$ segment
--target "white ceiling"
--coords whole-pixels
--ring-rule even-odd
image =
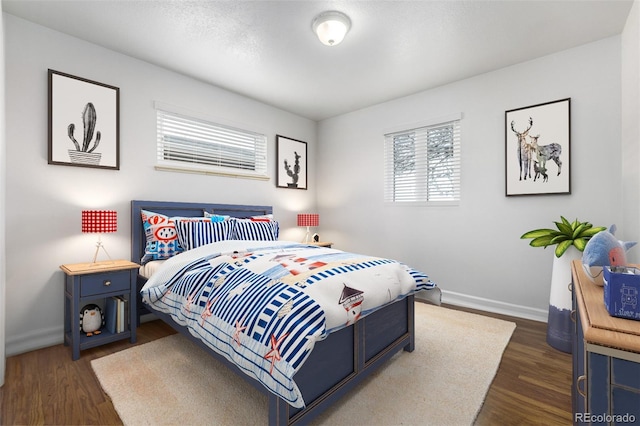
[[[452,82],[621,33],[633,0],[524,0],[304,1],[300,1],[74,0],[2,0],[3,11],[65,33],[250,97],[311,119],[319,120]],[[311,22],[316,15],[327,10],[340,10],[350,17],[352,26],[343,43],[333,47],[322,45],[311,31]]]

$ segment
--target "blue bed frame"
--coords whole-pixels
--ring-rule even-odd
[[[294,378],[305,400],[306,406],[303,410],[292,407],[280,398],[266,390],[260,383],[243,373],[237,367],[196,339],[182,326],[174,322],[169,315],[155,311],[149,307],[138,304],[141,315],[147,309],[201,347],[269,398],[269,425],[307,424],[362,381],[396,353],[402,350],[413,352],[415,343],[414,332],[414,297],[410,296],[372,313],[351,326],[333,333],[326,339],[317,343],[309,357]],[[131,218],[132,242],[131,261],[139,262],[144,252],[145,238],[140,212],[143,209],[171,216],[202,217],[204,211],[237,217],[246,217],[273,213],[271,206],[262,206],[133,200],[131,204]],[[138,290],[144,285],[145,279],[138,275]]]

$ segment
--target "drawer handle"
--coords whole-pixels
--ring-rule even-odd
[[[104,286],[109,286],[111,285],[111,281],[109,280],[105,280],[103,283]]]
[[[568,288],[569,292],[573,292],[573,284],[571,281],[568,285]]]
[[[581,383],[584,383],[586,378],[586,375],[582,375],[580,376],[579,376],[576,382],[576,389],[580,395],[584,398],[586,398],[586,394],[584,390],[582,389],[581,388]]]
[[[575,323],[576,321],[576,310],[571,310],[570,315],[571,321]]]

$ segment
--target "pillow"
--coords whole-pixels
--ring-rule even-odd
[[[273,221],[273,215],[271,214],[266,215],[254,216],[250,217],[250,220],[255,221],[263,221],[267,222],[269,221]]]
[[[140,210],[146,237],[146,242],[145,253],[140,262],[144,264],[152,260],[158,260],[167,259],[184,250],[179,244],[177,232],[175,226],[174,220],[165,215],[145,210]]]
[[[213,218],[206,218],[202,220],[181,219],[176,221],[176,226],[178,238],[181,246],[186,250],[190,250],[206,244],[229,239],[231,238],[233,223],[230,221],[219,221],[215,222],[211,220]]]
[[[204,215],[205,218],[210,218],[212,222],[220,222],[231,219],[230,218],[230,216],[226,215],[219,215],[212,213],[206,212],[205,210]]]
[[[271,220],[266,221],[262,220],[244,219],[233,219],[234,224],[231,239],[242,240],[274,241],[278,239],[279,229],[279,225],[277,221]]]

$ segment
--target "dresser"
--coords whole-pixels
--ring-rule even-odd
[[[626,319],[610,316],[604,305],[603,287],[595,285],[586,275],[579,260],[575,260],[572,264],[573,318],[575,322],[573,337],[573,372],[572,399],[574,424],[615,425],[640,423],[640,321]]]

